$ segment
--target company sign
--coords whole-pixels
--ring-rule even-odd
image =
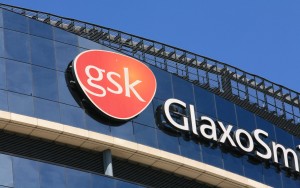
[[[211,118],[206,116],[202,116],[196,119],[194,105],[190,104],[189,105],[180,100],[171,98],[171,99],[166,100],[162,108],[163,114],[168,123],[174,129],[188,133],[197,138],[201,138],[213,142],[223,145],[225,145],[233,149],[238,149],[240,152],[252,154],[255,156],[264,160],[271,160],[276,164],[282,164],[286,168],[299,173],[299,167],[300,145],[297,146],[295,150],[287,148],[280,144],[273,141],[266,143],[265,140],[269,135],[266,131],[259,129],[255,129],[250,133],[243,129],[238,129],[233,131],[233,125],[224,125],[224,123],[220,121],[215,121]],[[184,112],[189,112],[188,114]]]
[[[156,80],[154,75],[150,69],[144,64],[133,58],[117,53],[108,51],[96,50],[91,50],[80,53],[72,63],[73,74],[81,89],[90,102],[103,113],[110,117],[119,120],[127,120],[136,116],[146,108],[154,97],[156,90]]]

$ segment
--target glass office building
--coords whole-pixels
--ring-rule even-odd
[[[164,44],[105,27],[31,10],[0,4],[0,183],[0,187],[26,187],[30,188],[59,187],[63,188],[80,187],[244,187],[271,187],[286,188],[300,187],[299,174],[296,166],[298,159],[293,154],[300,143],[299,136],[299,93],[215,60]],[[154,73],[157,83],[156,93],[150,105],[138,116],[129,120],[116,123],[110,119],[106,119],[88,108],[73,82],[70,68],[70,64],[78,54],[90,49],[97,49],[122,53],[135,58],[146,64]],[[215,122],[221,122],[225,125],[233,125],[224,142],[196,137],[190,132],[174,129],[162,112],[165,101],[174,98],[194,107],[197,126],[201,124],[201,117],[208,117]],[[260,159],[254,151],[268,152],[253,138],[254,149],[250,152],[243,152],[242,148],[230,146],[230,137],[236,143],[236,130],[244,130],[244,137],[240,138],[243,146],[248,148],[246,133],[259,129],[267,132],[268,136],[260,137],[264,143],[272,142],[282,145],[284,149],[280,148],[272,152],[273,158]],[[174,109],[172,118],[181,125],[184,117],[190,118],[191,109]],[[217,128],[218,139],[227,132]],[[288,148],[294,151],[285,155],[283,150]],[[278,158],[277,163],[274,156]]]

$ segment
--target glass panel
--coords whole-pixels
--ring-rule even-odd
[[[237,125],[236,122],[236,117],[235,108],[233,103],[218,96],[215,96],[216,103],[217,109],[217,115],[219,120],[225,121],[233,125]]]
[[[84,117],[83,110],[80,108],[75,107],[63,104],[60,104],[61,119],[61,123],[74,126],[77,127],[86,129],[85,122]]]
[[[9,111],[12,112],[29,116],[33,116],[33,100],[32,96],[29,96],[16,93],[9,92],[8,95],[8,97]]]
[[[12,162],[12,158],[10,156],[2,154],[0,154],[0,185],[12,187],[13,185],[13,177]]]
[[[66,169],[66,176],[67,188],[89,188],[91,185],[91,180],[90,182],[91,175],[88,173],[83,172],[76,170],[70,169]]]
[[[54,44],[52,40],[44,39],[39,37],[31,36],[31,54],[32,64],[33,64],[49,68],[54,69],[55,69],[55,61]]]
[[[0,90],[0,109],[3,110],[7,111],[8,109],[8,103],[7,92],[3,90]]]
[[[20,93],[23,93],[28,95],[32,95],[32,80],[31,69],[31,65],[14,61],[8,60],[6,60],[6,68],[7,84],[7,88],[8,90]]]
[[[202,144],[201,147],[203,162],[220,168],[223,168],[223,162],[222,155],[221,151],[219,147],[211,147],[210,144],[204,145],[206,144]]]
[[[4,29],[0,28],[0,57],[4,57],[4,35],[3,30]],[[0,23],[1,21],[1,16],[0,18]]]
[[[256,121],[258,130],[259,129],[261,129],[267,132],[268,134],[268,138],[271,140],[276,141],[276,136],[275,132],[274,125],[269,122],[258,116],[256,116]]]
[[[78,46],[78,38],[77,36],[73,34],[58,28],[53,28],[54,36],[54,40],[59,41],[64,43],[73,45]]]
[[[62,72],[57,72],[58,89],[59,98],[59,102],[63,103],[68,104],[79,107],[79,106],[70,92],[68,88],[67,83],[65,76],[66,75]]]
[[[245,156],[243,160],[244,162],[244,170],[245,176],[251,179],[253,179],[260,182],[263,182],[263,167],[261,161],[257,160],[251,160],[251,158],[247,156]]]
[[[222,153],[224,165],[224,169],[226,169],[227,170],[243,176],[244,174],[243,167],[243,163],[242,158],[240,158],[237,156],[235,156],[229,153]]]
[[[133,126],[131,121],[129,121],[125,123],[117,126],[118,125],[114,126],[111,126],[111,132],[112,136],[119,137],[117,138],[122,138],[130,141],[134,141],[135,142],[134,132],[133,130]]]
[[[135,122],[152,127],[156,127],[155,122],[155,117],[154,115],[152,101],[145,110],[135,118],[132,120]]]
[[[79,49],[77,47],[73,46],[58,42],[54,42],[56,59],[56,66],[57,70],[59,70],[65,72],[68,66],[75,58],[79,53]]]
[[[159,148],[160,149],[176,154],[180,154],[179,148],[179,144],[178,137],[170,134],[159,129],[157,129],[157,136]]]
[[[280,188],[282,187],[281,176],[280,172],[274,167],[270,166],[272,167],[264,168],[263,169],[264,177],[264,181],[266,184],[275,188]]]
[[[59,103],[50,101],[49,100],[45,100],[37,98],[34,98],[34,105],[35,117],[51,121],[60,122],[60,114]]]
[[[25,159],[14,157],[13,159],[13,163],[14,183],[14,187],[17,188],[38,188],[40,187],[39,182],[39,178],[38,167],[37,162]]]
[[[40,180],[41,188],[64,188],[66,187],[65,180],[65,169],[62,167],[52,165],[44,163],[40,163]]]
[[[111,134],[110,129],[109,123],[108,122],[104,122],[99,116],[95,115],[92,116],[92,115],[85,113],[85,117],[87,129],[96,132],[98,132],[109,135]]]
[[[115,181],[117,180],[106,177],[97,175],[93,175],[92,173],[92,188],[102,188],[100,187],[107,188],[114,188],[115,186]]]
[[[3,13],[1,12],[3,12],[1,8],[0,11],[0,27],[3,27]]]
[[[175,98],[181,100],[187,104],[187,105],[191,104],[195,104],[194,99],[194,94],[192,84],[189,82],[180,78],[177,76],[172,75],[172,79],[174,95]]]
[[[146,126],[140,124],[134,123],[133,126],[134,126],[134,130],[136,141],[141,144],[153,147],[158,147],[156,131],[156,129]]]
[[[241,107],[236,105],[236,109],[238,122],[238,127],[248,131],[249,132],[251,132],[256,129],[255,118],[254,119],[254,114],[246,110]]]
[[[172,83],[170,74],[165,71],[159,69],[152,66],[149,66],[153,72],[156,78],[157,84],[157,88],[156,92],[155,97],[162,100],[168,99],[173,97]]]
[[[50,39],[53,39],[53,35],[52,26],[49,25],[45,23],[38,21],[34,21],[36,20],[29,19],[29,29],[30,34],[34,35],[39,36]]]
[[[180,147],[181,155],[185,157],[199,161],[202,161],[202,158],[200,150],[200,146],[198,141],[187,138],[181,137],[179,137],[179,141]]]
[[[0,89],[6,89],[6,71],[5,60],[1,58],[0,59]]]
[[[200,112],[204,114],[208,115],[212,117],[216,117],[216,112],[215,103],[214,94],[211,93],[199,87],[195,86],[194,88],[195,96],[196,106],[197,112]]]
[[[6,10],[3,10],[3,22],[4,28],[10,29],[26,33],[28,33],[28,18],[26,18],[26,17]]]
[[[277,142],[278,143],[284,145],[286,147],[290,147],[288,148],[294,149],[295,146],[294,145],[293,136],[288,133],[282,129],[281,129],[277,127],[275,127]]]
[[[30,47],[30,43],[28,34],[21,33],[9,30],[4,30],[5,56],[7,58],[19,61],[25,62],[29,62],[30,58],[30,53],[29,51]]]
[[[32,66],[33,80],[33,88],[34,86],[33,92],[34,96],[40,97],[43,98],[55,101],[58,101],[58,89],[56,75],[56,71],[40,67],[34,66]]]

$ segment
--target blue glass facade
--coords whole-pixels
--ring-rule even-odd
[[[81,171],[51,164],[39,162],[27,159],[0,154],[0,187],[29,188],[73,188],[77,187],[92,188],[101,187],[124,188],[141,188],[141,186],[109,177]]]
[[[78,53],[90,49],[100,49],[111,50],[106,47],[70,33],[10,12],[0,9],[0,110],[7,111],[57,122],[121,138],[163,150],[199,161],[239,174],[274,187],[300,187],[300,180],[288,176],[283,170],[279,171],[272,166],[268,167],[263,164],[252,161],[246,156],[237,156],[212,145],[186,137],[174,135],[161,130],[156,126],[155,115],[157,107],[163,104],[165,100],[173,97],[195,106],[198,116],[204,115],[234,126],[234,129],[241,128],[250,132],[257,128],[267,131],[269,135],[269,139],[291,148],[300,143],[298,139],[273,125],[262,118],[212,93],[163,70],[149,65],[156,77],[158,86],[156,94],[151,104],[137,117],[119,126],[112,126],[108,123],[100,122],[89,115],[76,101],[68,88],[65,74],[68,65]],[[0,186],[13,187],[100,187],[137,187],[136,185],[110,178],[89,173],[48,164],[1,154],[0,158]]]

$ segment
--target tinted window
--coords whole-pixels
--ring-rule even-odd
[[[14,183],[14,187],[17,188],[38,188],[40,187],[39,182],[39,175],[37,162],[25,159],[14,157],[13,159],[13,163]]]
[[[7,88],[8,90],[20,93],[25,93],[23,94],[31,95],[32,93],[32,82],[31,65],[23,63],[13,61],[9,60],[6,60],[6,68],[7,84]]]
[[[217,111],[218,119],[225,121],[231,124],[236,125],[236,119],[235,108],[233,103],[226,100],[218,96],[215,96],[216,101]]]
[[[12,162],[12,158],[10,156],[2,154],[0,154],[0,185],[12,187],[13,185],[13,177]]]
[[[9,11],[3,10],[3,22],[4,28],[6,28],[22,32],[28,33],[28,18],[24,16],[14,13]]]
[[[35,66],[32,67],[33,77],[33,84],[34,88],[33,91],[34,96],[40,97],[46,99],[52,100],[54,101],[58,101],[58,89],[56,76],[56,72],[53,70],[48,69]]]
[[[9,112],[10,111],[16,113],[25,115],[29,116],[33,116],[33,100],[32,96],[29,96],[16,93],[9,92],[8,95]]]
[[[41,38],[39,37],[31,36],[31,58],[32,64],[41,66],[53,69],[55,69],[55,63],[54,46],[53,41],[46,39]]]
[[[215,117],[216,117],[216,112],[215,103],[214,94],[211,93],[199,87],[195,86],[194,89],[195,94],[196,108],[197,111],[210,116]]]
[[[60,122],[60,112],[59,103],[51,101],[38,98],[34,98],[34,106],[35,116],[38,118],[47,120],[52,121]]]
[[[0,59],[0,89],[6,89],[6,71],[5,60],[1,58]]]
[[[53,27],[45,23],[38,21],[37,21],[30,19],[29,22],[29,26],[30,34],[43,37],[45,38],[52,39],[53,37],[53,33],[52,29]]]
[[[19,61],[25,62],[29,62],[30,58],[30,53],[29,51],[30,47],[30,43],[29,38],[27,34],[17,32],[9,30],[4,30],[5,55],[6,57],[7,58]]]

